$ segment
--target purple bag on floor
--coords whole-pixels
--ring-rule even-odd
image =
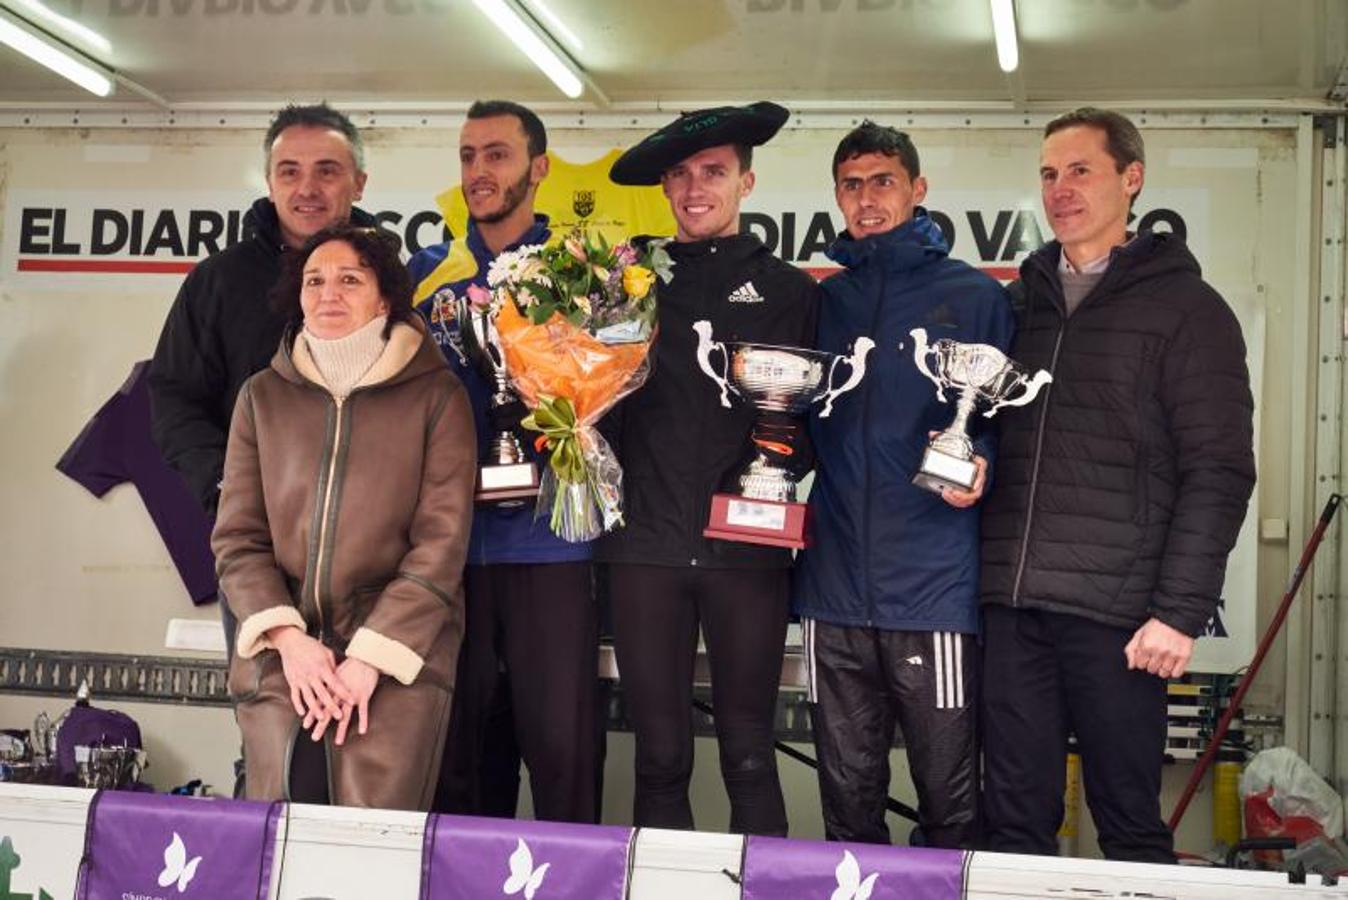
[[[61,721],[56,737],[56,765],[58,777],[65,783],[74,784],[77,774],[75,751],[76,746],[126,746],[136,749],[143,748],[140,728],[130,716],[116,710],[96,708],[92,706],[76,704]]]

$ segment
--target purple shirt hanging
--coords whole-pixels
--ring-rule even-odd
[[[798,900],[804,898],[831,900],[959,900],[963,895],[967,854],[961,851],[921,848],[901,848],[879,845],[830,843],[772,838],[748,837],[743,872],[743,900]]]
[[[99,792],[91,802],[76,900],[123,900],[127,897],[192,900],[267,900],[277,824],[284,805],[219,799],[205,800],[164,795]]]
[[[137,362],[125,383],[96,413],[55,466],[101,499],[114,486],[129,481],[134,483],[194,603],[203,604],[215,599],[217,586],[210,544],[211,522],[180,476],[166,464],[152,439],[147,377],[149,361]]]
[[[487,897],[527,900],[624,900],[627,880],[630,846],[634,830],[630,828],[440,815],[428,817],[423,852],[421,900],[476,900]]]

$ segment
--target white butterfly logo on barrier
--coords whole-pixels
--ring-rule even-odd
[[[179,893],[183,893],[194,877],[198,866],[202,859],[201,855],[188,859],[185,844],[178,833],[174,831],[172,840],[163,853],[165,866],[158,878],[158,884],[162,887],[167,887],[176,882]]]
[[[513,895],[523,891],[525,900],[532,900],[542,884],[550,863],[544,863],[535,870],[532,854],[527,844],[521,839],[517,839],[518,843],[516,849],[509,858],[510,875],[503,884],[503,894]]]
[[[834,870],[838,886],[832,894],[830,900],[869,900],[879,874],[874,872],[862,880],[858,862],[851,852],[845,850],[842,860]]]

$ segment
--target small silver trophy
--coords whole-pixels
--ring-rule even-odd
[[[821,351],[743,342],[724,343],[713,340],[711,322],[702,319],[692,325],[699,338],[695,354],[701,370],[719,386],[721,406],[730,408],[732,391],[760,411],[802,416],[814,402],[822,402],[821,418],[830,415],[835,398],[857,386],[865,374],[865,359],[875,342],[863,336],[856,340],[851,357]],[[754,439],[759,451],[738,479],[740,494],[714,494],[710,522],[703,535],[710,537],[797,548],[805,547],[806,504],[797,502],[797,479],[791,472],[772,460],[765,451],[777,449],[768,441]],[[845,382],[835,386],[835,374],[841,364],[850,370]],[[720,366],[712,366],[713,353],[720,357]]]
[[[81,787],[100,789],[120,789],[129,787],[137,782],[143,770],[148,767],[148,757],[143,749],[130,747],[126,745],[111,745],[98,743],[91,745],[77,745],[74,749],[77,779]]]
[[[539,493],[539,474],[536,464],[527,458],[516,435],[508,430],[500,430],[490,440],[478,470],[476,502],[501,506],[518,506]],[[454,316],[458,321],[457,338],[461,357],[474,365],[492,387],[493,391],[489,401],[492,408],[497,409],[519,401],[510,385],[505,357],[490,309],[476,309],[467,296],[456,298]]]
[[[947,403],[946,389],[957,392],[955,417],[951,424],[931,440],[912,483],[939,494],[945,486],[966,492],[973,487],[977,476],[972,443],[968,435],[969,420],[980,401],[990,405],[983,415],[991,418],[1001,407],[1026,405],[1034,399],[1042,387],[1052,381],[1052,375],[1043,369],[1033,374],[991,345],[964,343],[945,338],[928,345],[926,329],[918,328],[909,331],[915,342],[914,357],[918,370],[936,385],[937,399]]]

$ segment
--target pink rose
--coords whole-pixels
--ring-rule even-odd
[[[479,311],[489,308],[492,303],[492,295],[489,290],[479,285],[473,284],[468,286],[466,291],[469,302],[473,309]]]

